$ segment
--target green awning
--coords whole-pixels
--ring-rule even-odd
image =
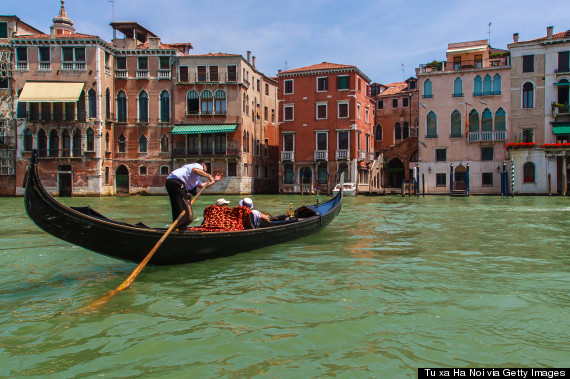
[[[553,126],[553,133],[556,135],[570,135],[570,123],[566,124],[568,125],[563,125]]]
[[[198,134],[219,133],[223,133],[234,132],[238,124],[205,124],[203,125],[179,125],[174,127],[171,133],[174,134]]]

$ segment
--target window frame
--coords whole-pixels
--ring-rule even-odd
[[[284,79],[283,84],[283,94],[285,95],[294,94],[294,80],[292,79]]]
[[[351,116],[350,115],[349,101],[341,101],[337,102],[337,118],[340,119],[347,119]],[[346,107],[346,115],[341,115],[341,105],[343,108]]]
[[[328,77],[326,76],[316,77],[316,88],[317,88],[316,92],[327,92],[328,90]]]
[[[284,104],[283,109],[283,121],[285,121],[289,122],[290,121],[294,121],[294,104]],[[288,110],[290,110],[290,117],[288,117]]]

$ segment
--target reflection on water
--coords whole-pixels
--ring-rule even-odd
[[[484,197],[452,198],[436,196],[421,198],[361,197],[345,198],[341,214],[324,231],[303,239],[226,258],[173,267],[147,267],[129,290],[118,295],[96,313],[77,313],[79,309],[116,286],[132,271],[134,265],[104,257],[55,239],[35,227],[25,215],[22,199],[0,199],[0,324],[0,376],[51,375],[59,377],[122,376],[279,377],[309,376],[376,377],[416,377],[416,367],[568,366],[568,315],[570,205],[565,197]],[[71,206],[88,204],[108,217],[160,227],[170,225],[170,209],[167,197],[63,198]],[[257,209],[281,215],[292,201],[295,207],[315,200],[310,197],[292,196],[254,196]],[[198,212],[216,198],[202,195],[194,206]],[[238,197],[230,197],[231,205],[237,204]]]

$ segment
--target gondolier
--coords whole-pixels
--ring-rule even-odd
[[[169,195],[171,204],[173,221],[175,221],[183,210],[186,210],[185,214],[179,222],[177,226],[177,230],[185,230],[188,225],[193,221],[193,213],[190,200],[192,196],[196,196],[197,190],[213,184],[222,178],[222,174],[218,174],[214,177],[207,172],[205,162],[201,159],[197,163],[187,164],[171,172],[167,178],[165,185],[167,191]],[[201,182],[200,177],[207,177],[210,181],[206,183]]]

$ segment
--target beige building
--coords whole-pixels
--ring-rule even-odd
[[[511,103],[511,127],[509,131],[509,141],[514,143],[513,148],[509,150],[509,155],[514,164],[514,183],[515,193],[526,194],[568,194],[570,170],[570,122],[569,99],[570,77],[569,59],[570,49],[570,31],[553,34],[553,27],[547,27],[546,36],[531,40],[519,41],[519,33],[513,34],[513,42],[508,46],[511,52],[512,68]]]
[[[510,109],[510,63],[508,51],[492,48],[485,39],[471,42],[449,44],[446,54],[446,61],[435,61],[421,66],[416,70],[420,95],[418,139],[419,143],[420,180],[425,186],[425,193],[488,194],[501,194],[501,185],[500,172],[506,156],[505,144],[507,140],[508,120]]]

